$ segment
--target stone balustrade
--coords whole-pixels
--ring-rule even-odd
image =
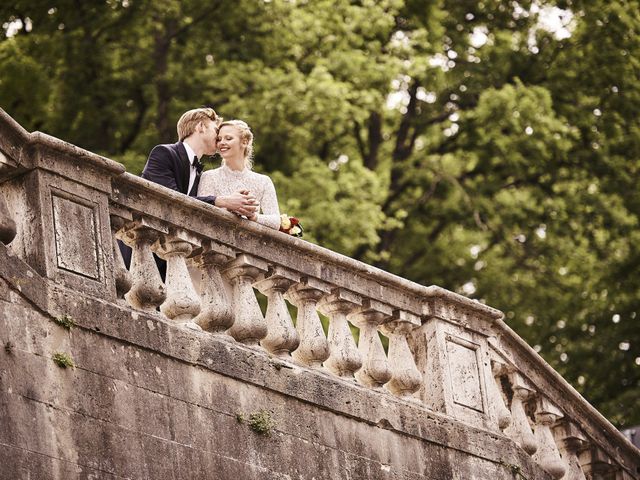
[[[231,343],[235,342],[347,384],[421,406],[425,411],[445,415],[474,428],[507,436],[554,479],[640,479],[638,451],[535,352],[505,324],[498,310],[435,286],[424,287],[297,238],[268,229],[124,172],[119,164],[40,133],[27,133],[4,113],[0,111],[0,231],[15,232],[2,237],[14,253],[42,275],[58,284],[174,322],[176,328],[198,329]],[[131,270],[125,270],[115,238],[132,247]],[[166,278],[162,280],[153,254],[167,261]],[[262,293],[267,305],[264,315],[255,291]],[[327,317],[328,332],[324,331],[319,313]]]

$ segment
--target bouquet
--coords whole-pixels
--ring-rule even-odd
[[[295,237],[303,237],[303,228],[298,218],[294,217],[291,217],[286,214],[282,214],[280,217],[280,227],[279,231],[286,233]]]

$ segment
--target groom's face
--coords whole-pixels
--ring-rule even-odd
[[[207,120],[202,122],[201,138],[202,142],[205,147],[205,155],[212,155],[216,152],[217,144],[216,140],[217,138],[217,123],[211,120]]]

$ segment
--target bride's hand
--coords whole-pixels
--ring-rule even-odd
[[[258,210],[259,205],[255,198],[245,189],[230,195],[216,197],[215,206],[226,209],[235,213],[249,217],[250,216],[254,216]]]

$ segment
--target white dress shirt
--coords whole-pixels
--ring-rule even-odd
[[[197,173],[196,168],[194,165],[194,157],[197,156],[193,150],[186,141],[183,141],[183,144],[187,153],[188,158],[190,163],[191,168],[190,166],[189,187],[188,185],[187,195],[190,193],[192,188],[195,181],[196,175]]]

